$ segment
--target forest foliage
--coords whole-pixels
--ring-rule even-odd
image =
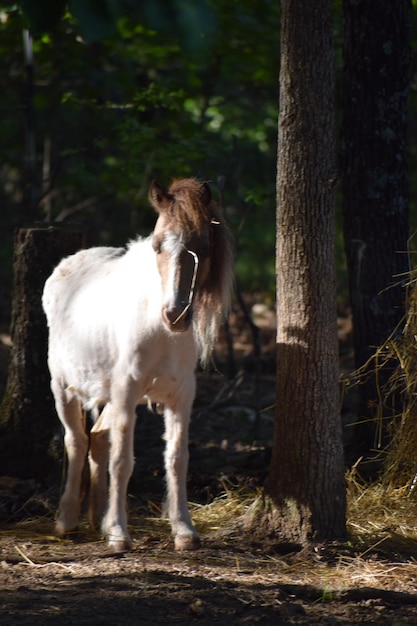
[[[137,233],[148,234],[155,220],[147,199],[147,189],[152,178],[167,185],[173,177],[194,176],[210,181],[216,198],[224,205],[236,239],[238,281],[244,290],[260,290],[272,296],[274,291],[275,199],[279,57],[279,3],[274,0],[242,0],[156,1],[114,0],[101,3],[59,0],[23,1],[22,6],[12,5],[0,9],[0,80],[2,84],[0,134],[0,194],[3,224],[0,235],[0,318],[4,323],[9,318],[13,229],[39,222],[48,223],[58,220],[86,229],[91,244],[122,245]],[[341,6],[336,2],[335,53],[337,77],[341,76]],[[29,25],[33,36],[33,72],[26,62],[22,34]],[[339,268],[343,277],[343,246],[340,226],[338,237]],[[412,114],[416,109],[414,87],[410,100],[410,130],[416,129]],[[410,142],[410,172],[417,156],[414,142]],[[339,77],[337,101],[341,102]]]
[[[155,219],[146,197],[151,179],[167,185],[173,177],[195,176],[212,182],[214,194],[225,206],[237,240],[240,273],[247,288],[270,289],[273,282],[278,54],[278,14],[276,2],[261,0],[255,5],[247,0],[243,2],[217,2],[210,14],[209,26],[199,47],[192,39],[192,24],[178,31],[173,23],[149,25],[122,15],[117,22],[117,32],[97,40],[84,38],[77,19],[67,12],[51,29],[33,37],[34,70],[33,85],[24,60],[22,32],[27,24],[17,6],[2,10],[0,17],[0,71],[2,90],[0,137],[2,160],[0,168],[3,222],[1,252],[7,289],[4,300],[10,288],[10,265],[13,228],[39,221],[50,222],[64,217],[86,229],[92,244],[122,245],[137,233],[148,234]],[[34,156],[28,146],[28,124],[34,127]],[[31,203],[27,188],[31,186],[35,200]]]

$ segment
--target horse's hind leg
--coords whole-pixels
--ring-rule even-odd
[[[55,526],[56,533],[61,536],[74,530],[78,525],[81,502],[80,497],[81,484],[84,464],[86,458],[88,446],[88,438],[85,432],[82,409],[79,400],[74,396],[68,398],[67,393],[60,385],[53,380],[51,386],[55,399],[56,410],[65,430],[64,439],[68,462],[66,486],[59,504],[58,515]]]
[[[89,457],[90,479],[90,490],[88,516],[91,525],[95,528],[99,528],[105,513],[107,505],[108,493],[108,470],[110,443],[109,434],[110,429],[109,410],[109,405],[106,405],[90,432],[90,446]]]

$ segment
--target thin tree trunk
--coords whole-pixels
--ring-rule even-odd
[[[404,314],[405,293],[404,284],[410,266],[407,252],[409,235],[408,218],[409,207],[406,152],[407,104],[411,71],[410,31],[411,5],[409,0],[362,1],[344,0],[344,63],[343,181],[344,213],[344,230],[354,327],[354,343],[356,368],[362,367],[382,343],[401,325]],[[389,366],[379,373],[379,391],[373,378],[360,388],[361,394],[359,425],[356,431],[352,460],[382,445],[380,424],[370,420],[377,415],[382,388],[391,373]],[[385,418],[398,410],[394,404],[389,413],[384,406]]]
[[[47,332],[46,319],[42,309],[41,300],[44,283],[54,268],[63,257],[85,246],[84,235],[66,230],[47,228],[20,229],[16,234],[14,246],[14,281],[12,311],[12,347],[6,389],[0,409],[0,474],[25,478],[50,479],[57,470],[57,457],[54,451],[53,441],[58,429],[58,422],[50,389],[50,378],[47,366]]]
[[[283,541],[303,543],[311,539],[333,539],[345,536],[345,489],[341,423],[338,408],[338,353],[336,325],[334,183],[334,140],[332,14],[332,0],[282,2],[279,140],[277,191],[277,403],[272,464],[265,488],[266,500],[270,506],[266,521]]]

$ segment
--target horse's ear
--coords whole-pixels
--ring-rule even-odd
[[[211,190],[209,185],[207,182],[203,182],[201,186],[200,195],[202,203],[206,206],[210,204],[212,197]]]
[[[151,203],[154,208],[158,213],[164,209],[169,201],[168,195],[162,187],[154,180],[150,185],[149,192],[148,196]]]

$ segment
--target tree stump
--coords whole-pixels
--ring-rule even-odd
[[[46,320],[41,301],[44,283],[60,260],[85,246],[85,235],[79,232],[50,227],[21,229],[15,234],[13,267],[14,275],[11,336],[12,344],[6,389],[0,409],[0,475],[48,480],[57,475],[58,461],[53,445],[59,428],[50,387],[50,377],[47,365],[47,350],[48,336]]]

